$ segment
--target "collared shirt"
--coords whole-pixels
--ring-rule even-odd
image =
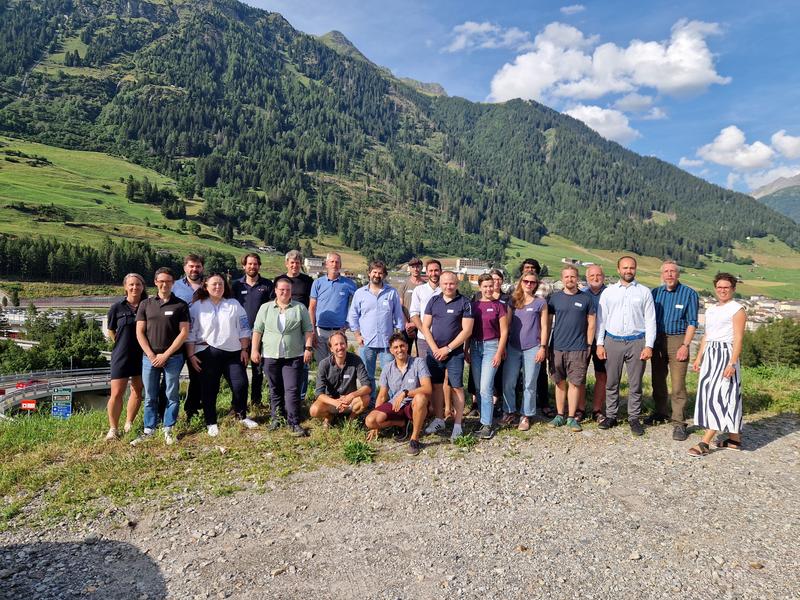
[[[355,391],[361,387],[370,384],[370,380],[364,364],[360,357],[347,351],[345,358],[345,365],[341,368],[337,365],[335,358],[332,354],[323,359],[319,364],[317,372],[317,380],[315,393],[316,397],[325,394],[335,399]]]
[[[193,288],[186,276],[185,276],[175,281],[172,289],[172,293],[191,306],[194,293],[197,288]]]
[[[110,306],[107,316],[107,329],[114,332],[114,344],[112,352],[112,357],[134,354],[132,361],[136,360],[141,361],[142,351],[136,336],[136,314],[131,307],[127,300],[127,296]]]
[[[271,281],[260,276],[254,285],[248,284],[246,276],[232,282],[232,289],[234,298],[242,305],[248,318],[250,327],[252,328],[260,306],[274,298],[274,287]]]
[[[145,335],[153,352],[157,354],[165,352],[172,344],[180,333],[180,323],[190,323],[190,316],[188,304],[173,293],[167,300],[162,300],[158,295],[142,299],[137,310],[136,322],[146,322]]]
[[[305,273],[300,272],[296,277],[292,277],[285,273],[276,277],[273,281],[273,287],[279,277],[284,277],[289,279],[292,284],[292,299],[301,303],[308,308],[311,290],[314,281],[310,276]]]
[[[388,348],[388,341],[395,329],[404,329],[405,320],[399,295],[396,289],[385,284],[376,295],[368,284],[356,290],[349,310],[348,321],[351,330],[360,332],[364,340],[365,346],[375,348]]]
[[[334,280],[330,280],[327,275],[323,275],[314,281],[311,290],[310,297],[316,300],[316,325],[321,328],[334,329],[344,328],[347,323],[348,309],[349,302],[356,290],[356,284],[348,278],[341,276]]]
[[[422,378],[431,378],[425,358],[417,358],[409,356],[405,369],[400,369],[397,364],[396,360],[392,360],[382,371],[379,383],[380,387],[388,389],[389,397],[390,402],[401,390],[411,390],[420,387]],[[412,401],[411,396],[402,401],[403,406]]]
[[[433,339],[437,346],[442,347],[453,341],[462,331],[462,318],[473,319],[471,301],[458,292],[455,297],[449,301],[441,294],[432,297],[425,307],[425,314],[432,317],[430,328]],[[460,346],[451,350],[454,355],[464,349]]]
[[[654,346],[656,334],[656,319],[654,302],[650,289],[640,284],[635,280],[626,286],[618,282],[607,287],[600,296],[596,342],[598,346],[603,346],[606,332],[616,336],[630,336],[645,333],[645,345],[650,348]]]
[[[412,293],[412,298],[409,312],[411,317],[423,315],[428,302],[433,295],[441,294],[441,290],[438,286],[434,288],[428,283],[415,287]],[[417,333],[417,337],[424,340],[424,336],[420,328]]]
[[[283,312],[284,317],[283,328],[280,322],[281,310],[276,301],[270,301],[260,307],[252,330],[262,333],[262,356],[275,359],[283,357],[292,358],[303,355],[305,344],[305,334],[312,331],[312,326],[307,308],[300,303],[292,300],[289,305]],[[284,353],[280,352],[283,347]]]
[[[210,346],[217,349],[227,351],[236,351],[241,349],[241,339],[251,337],[252,333],[248,317],[244,309],[238,301],[232,298],[228,299],[223,299],[216,305],[209,299],[194,302],[190,308],[191,326],[187,342],[195,344],[195,353],[201,352]]]
[[[698,295],[693,289],[678,282],[677,286],[671,291],[664,285],[660,286],[652,291],[656,313],[657,334],[678,335],[684,334],[689,326],[697,327],[698,303]]]

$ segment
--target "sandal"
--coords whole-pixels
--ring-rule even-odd
[[[583,421],[585,417],[585,411],[580,409],[577,409],[574,416],[575,420],[579,423]]]
[[[703,442],[699,442],[696,446],[691,447],[688,451],[688,453],[690,456],[698,458],[703,457],[709,454],[709,447],[707,443]]]
[[[722,449],[726,448],[734,450],[741,450],[741,440],[736,440],[729,438],[724,439],[716,441],[715,446],[717,448]]]
[[[593,411],[592,416],[594,421],[599,423],[600,422],[605,418],[605,415],[603,411]]]
[[[555,410],[551,407],[547,406],[542,409],[542,414],[543,414],[545,418],[550,419],[554,418],[557,414]]]

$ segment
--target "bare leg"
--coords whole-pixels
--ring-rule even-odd
[[[570,383],[567,390],[569,415],[570,417],[574,417],[579,403],[583,386],[577,386]]]
[[[428,397],[423,394],[417,394],[412,401],[412,431],[411,440],[417,440],[418,442],[427,414]]]
[[[130,394],[128,400],[126,415],[126,425],[134,422],[139,411],[142,401],[143,382],[141,376],[131,377]]]
[[[566,414],[567,396],[567,387],[568,385],[566,380],[557,383],[555,387],[556,405],[557,412],[560,416]]]
[[[444,407],[443,384],[433,384],[432,405],[434,417],[442,419],[444,418]]]
[[[455,425],[461,425],[463,417],[464,407],[465,402],[464,389],[462,388],[451,388],[454,422]]]
[[[114,379],[109,383],[111,384],[110,395],[107,406],[108,420],[110,429],[118,429],[119,425],[119,421],[122,409],[123,395],[128,383],[128,379]]]
[[[448,378],[446,376],[443,385],[443,394],[444,410],[443,414],[445,419],[449,418],[453,414],[452,395],[452,389],[449,384]],[[462,399],[463,397],[463,391],[462,393]]]
[[[606,397],[606,388],[607,376],[605,372],[597,373],[596,371],[595,376],[595,381],[593,403],[593,412],[601,412],[604,410]]]

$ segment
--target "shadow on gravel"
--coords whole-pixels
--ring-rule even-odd
[[[755,451],[781,438],[800,431],[800,415],[793,413],[784,413],[769,416],[753,421],[745,423],[742,431],[743,451]]]
[[[92,542],[88,541],[64,543],[46,542],[0,546],[0,599],[32,600],[37,599],[136,599],[161,600],[167,598],[166,584],[158,566],[152,559],[130,544],[122,542],[100,540]]]

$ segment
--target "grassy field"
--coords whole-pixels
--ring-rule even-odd
[[[0,531],[23,521],[28,525],[44,526],[57,520],[90,518],[111,506],[120,508],[135,503],[168,504],[175,494],[197,491],[225,496],[241,489],[263,491],[267,483],[294,473],[371,457],[374,450],[376,461],[400,461],[404,448],[387,437],[365,449],[363,429],[337,426],[326,432],[313,424],[310,438],[294,439],[284,431],[269,433],[264,428],[246,432],[228,417],[229,397],[224,392],[219,401],[220,436],[214,440],[207,437],[202,422],[197,419],[187,426],[181,417],[177,428],[179,441],[170,448],[159,438],[142,448],[133,449],[126,443],[133,438],[133,433],[114,443],[106,443],[103,438],[107,425],[104,411],[76,413],[69,421],[61,421],[39,414],[0,423]],[[745,414],[800,412],[800,370],[783,367],[743,369]],[[525,438],[533,444],[548,428],[539,422],[530,432],[504,431],[499,434]],[[427,446],[425,453],[469,451],[471,443],[455,447],[445,444]],[[696,374],[689,375],[690,398],[695,394]],[[645,381],[645,396],[649,399],[649,382]],[[254,418],[264,421],[263,414],[257,413]],[[136,424],[141,428],[141,413]]]
[[[751,240],[737,245],[736,254],[743,257],[750,256],[755,260],[755,265],[743,265],[707,260],[707,266],[703,269],[686,268],[682,275],[683,282],[699,290],[711,290],[713,276],[720,271],[726,271],[740,276],[744,281],[737,286],[737,291],[745,296],[761,294],[780,299],[800,299],[800,254],[773,237]],[[616,260],[623,252],[595,249],[588,249],[559,236],[550,235],[543,238],[541,244],[534,245],[514,237],[506,251],[507,264],[514,274],[523,259],[530,256],[549,266],[551,276],[558,277],[562,257],[575,258],[585,262],[593,262],[602,266],[607,275],[616,275]],[[639,264],[638,277],[646,286],[660,285],[660,272],[661,258],[637,256]]]

